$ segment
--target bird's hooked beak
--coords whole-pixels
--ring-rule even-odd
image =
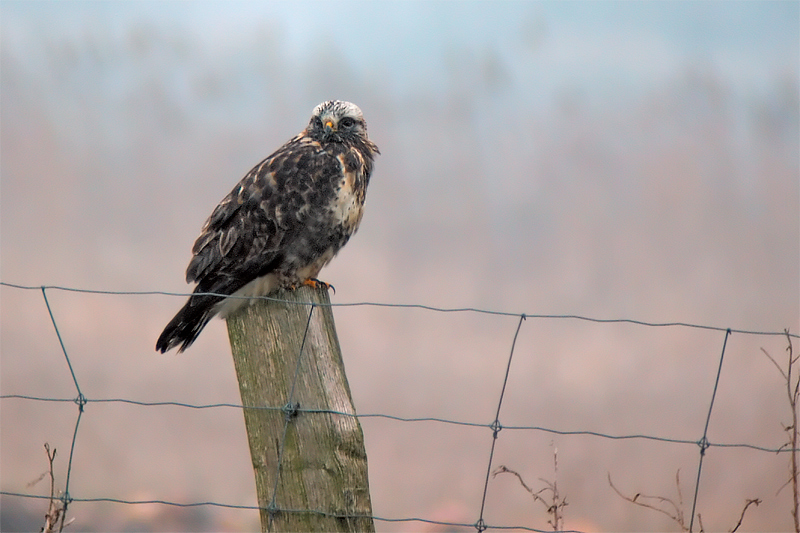
[[[334,132],[335,130],[334,124],[331,119],[324,121],[324,130],[326,135],[328,135]]]

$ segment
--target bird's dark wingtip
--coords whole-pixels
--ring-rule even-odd
[[[182,353],[192,344],[215,313],[215,306],[222,298],[218,296],[205,295],[201,296],[193,295],[168,324],[157,340],[155,348],[157,352],[165,353],[173,348],[178,347],[177,353]]]
[[[176,328],[172,327],[172,321],[162,333],[157,341],[155,348],[156,352],[165,353],[178,345],[181,342],[175,337],[176,333]],[[184,348],[182,347],[178,352],[182,352]]]

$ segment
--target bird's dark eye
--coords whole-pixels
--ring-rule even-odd
[[[315,128],[322,128],[322,122],[320,118],[316,116],[313,116],[311,122],[311,126]]]
[[[344,117],[340,122],[340,127],[345,128],[350,128],[354,126],[356,121],[352,118],[348,117]]]

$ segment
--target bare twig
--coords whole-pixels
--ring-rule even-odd
[[[548,520],[548,524],[556,531],[563,530],[564,522],[564,517],[563,513],[564,509],[568,504],[565,497],[562,497],[559,491],[557,483],[558,463],[557,448],[554,448],[554,467],[556,480],[552,482],[542,478],[539,478],[546,486],[538,491],[534,491],[531,487],[527,485],[521,475],[517,472],[508,468],[503,464],[493,471],[493,477],[503,473],[507,473],[516,476],[523,488],[532,496],[534,500],[543,504],[547,512],[552,518]],[[542,494],[549,491],[551,498],[545,499]]]
[[[667,516],[679,525],[684,532],[690,530],[686,525],[682,508],[682,496],[678,487],[680,506],[671,499],[666,497],[645,495],[638,493],[631,497],[625,495],[619,491],[612,481],[610,473],[607,473],[609,484],[614,491],[623,499],[638,506],[654,510]],[[648,499],[657,500],[658,502],[667,504],[672,507],[672,512],[652,504],[642,501],[644,499]],[[680,488],[679,479],[679,473],[676,473],[676,483]]]
[[[781,374],[784,379],[784,380],[788,381],[789,377],[783,369],[775,359],[762,347],[760,349],[769,359]]]
[[[527,485],[521,475],[517,472],[508,468],[504,465],[500,465],[493,473],[493,477],[503,473],[508,473],[516,476],[518,480],[525,490],[533,496],[535,501],[543,500],[539,494],[545,489],[535,492]]]
[[[800,377],[793,377],[793,370],[800,356],[794,357],[792,339],[788,329],[784,330],[787,341],[787,350],[788,358],[787,367],[785,371],[771,355],[762,347],[761,350],[777,368],[786,383],[786,390],[791,411],[792,420],[789,426],[784,425],[784,429],[789,435],[789,440],[780,448],[791,447],[790,462],[790,476],[786,483],[779,488],[778,493],[786,486],[791,484],[793,491],[793,503],[791,511],[793,517],[795,533],[800,533],[800,493],[798,469],[798,405],[800,401]]]
[[[683,500],[680,485],[679,469],[675,478],[678,495],[678,503],[669,498],[658,496],[649,496],[638,493],[631,497],[621,493],[613,483],[609,472],[608,477],[608,482],[612,489],[623,499],[638,506],[654,510],[667,516],[679,525],[683,531],[691,531],[686,523],[683,511]],[[736,532],[741,525],[748,508],[752,505],[758,506],[762,501],[759,499],[748,499],[742,510],[737,524],[729,533]],[[652,499],[662,504],[666,504],[672,509],[665,509],[656,505],[641,500]],[[697,517],[700,530],[699,533],[704,533],[704,528],[701,514],[697,512]]]
[[[792,513],[796,533],[800,533],[800,514],[798,511],[800,500],[798,494],[798,455],[797,451],[798,439],[798,415],[797,408],[800,391],[800,379],[795,380],[794,386],[792,386],[792,369],[797,359],[793,357],[793,348],[788,328],[785,332],[788,344],[787,348],[788,358],[787,383],[787,391],[792,412],[792,424],[791,428],[790,439],[792,450],[790,457],[791,467],[791,474],[793,493],[793,504]]]
[[[748,508],[752,505],[758,506],[762,501],[759,499],[752,499],[747,501],[742,511],[739,520],[734,528],[729,532],[732,533],[736,532],[741,525],[746,512]]]
[[[48,475],[48,471],[45,471],[36,479],[26,484],[26,488],[30,488],[35,486],[36,485],[40,482]]]
[[[27,485],[32,486],[41,481],[44,477],[49,475],[50,481],[49,507],[45,517],[45,523],[40,531],[44,533],[52,533],[56,531],[61,532],[64,528],[72,523],[74,518],[65,523],[65,506],[63,501],[56,496],[54,470],[54,462],[57,451],[55,448],[51,449],[48,442],[44,446],[48,459],[49,465],[48,471],[44,473],[36,480]]]
[[[554,479],[552,484],[553,500],[553,511],[554,521],[550,522],[556,532],[557,531],[563,529],[564,524],[563,509],[567,506],[566,497],[561,498],[557,485],[558,481],[558,449],[554,445],[553,459],[554,457]]]
[[[49,507],[45,517],[45,524],[41,531],[45,533],[52,533],[55,529],[62,515],[63,507],[60,501],[55,498],[55,481],[53,469],[53,465],[56,455],[56,449],[52,448],[52,453],[48,443],[44,444],[49,463],[50,490]]]

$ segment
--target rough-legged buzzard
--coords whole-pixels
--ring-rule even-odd
[[[193,255],[186,272],[186,283],[197,282],[194,293],[167,326],[157,341],[156,350],[163,352],[179,346],[179,353],[192,344],[203,328],[214,315],[226,316],[249,300],[242,298],[228,298],[224,295],[251,297],[267,295],[277,289],[317,283],[316,277],[322,267],[330,261],[358,228],[362,218],[365,195],[378,147],[368,139],[366,123],[360,109],[352,103],[341,101],[326,101],[315,108],[308,127],[252,169],[214,210],[206,222],[192,249]]]

